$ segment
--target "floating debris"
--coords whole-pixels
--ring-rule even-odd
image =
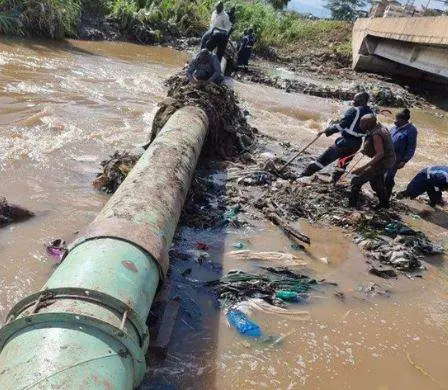
[[[215,292],[221,304],[225,308],[230,308],[241,302],[254,298],[262,299],[268,304],[281,307],[285,307],[285,303],[276,297],[277,291],[289,291],[299,293],[306,293],[317,285],[317,281],[301,274],[298,274],[285,268],[265,268],[267,274],[251,274],[240,271],[229,272],[227,276],[205,284]]]
[[[0,196],[0,227],[8,225],[12,223],[25,221],[33,217],[34,213],[21,207],[16,205],[8,204],[6,198]]]
[[[103,171],[99,173],[93,183],[94,188],[99,191],[103,191],[107,193],[115,193],[118,188],[122,183],[135,165],[141,156],[142,155],[135,155],[128,152],[121,152],[117,151],[108,159],[103,161],[101,164]]]

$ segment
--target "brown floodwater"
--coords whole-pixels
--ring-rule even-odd
[[[337,282],[338,286],[314,293],[310,304],[296,308],[310,312],[310,319],[305,321],[290,317],[255,312],[253,318],[272,339],[264,342],[247,341],[227,326],[225,318],[205,291],[177,280],[178,293],[185,300],[187,315],[180,315],[166,362],[150,368],[144,388],[227,389],[402,389],[419,390],[448,388],[446,357],[448,353],[448,270],[445,257],[429,258],[422,278],[383,281],[367,274],[368,267],[355,244],[338,229],[322,229],[302,221],[299,228],[312,238],[309,253],[293,252],[288,241],[278,230],[262,223],[243,230],[230,230],[226,233],[182,231],[186,245],[199,241],[207,242],[211,259],[223,266],[222,273],[236,269],[254,271],[261,263],[251,264],[231,260],[226,254],[235,242],[242,241],[252,250],[292,252],[307,263],[305,270],[317,278]],[[4,319],[9,308],[24,296],[41,288],[55,267],[54,262],[46,256],[43,244],[52,238],[61,237],[69,241],[92,220],[109,197],[94,191],[91,184],[101,160],[117,149],[133,149],[145,143],[157,105],[165,96],[163,80],[185,64],[186,55],[166,48],[146,47],[125,43],[19,41],[2,39],[0,43],[0,195],[37,213],[35,219],[0,229],[0,320]],[[328,119],[338,115],[345,106],[334,101],[297,94],[290,94],[264,86],[235,83],[242,104],[251,113],[250,120],[260,131],[300,146],[311,140]],[[398,176],[398,186],[402,185],[425,165],[447,164],[448,120],[445,112],[415,110],[414,122],[420,130],[419,147],[416,157]],[[409,218],[412,225],[427,232],[436,243],[448,244],[447,215],[440,210],[427,219]],[[390,297],[371,297],[360,291],[372,281],[391,292]],[[198,265],[192,268],[191,279],[207,280],[216,274]],[[332,141],[321,138],[313,151],[317,153]],[[333,295],[337,290],[345,295],[343,302]],[[385,123],[390,124],[393,118],[383,117]],[[416,211],[425,208],[415,202]]]

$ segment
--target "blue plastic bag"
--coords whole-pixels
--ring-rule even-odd
[[[246,314],[238,310],[230,310],[227,314],[227,319],[230,326],[237,330],[240,335],[247,337],[252,337],[256,338],[262,336],[262,332],[260,327],[254,322],[249,319]]]

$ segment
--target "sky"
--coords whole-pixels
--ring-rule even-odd
[[[288,8],[296,10],[303,13],[311,13],[316,16],[321,17],[329,17],[330,15],[329,11],[323,7],[327,2],[324,0],[291,0],[288,6]],[[439,2],[432,0],[430,3],[430,7],[437,8],[443,8],[443,5]],[[426,6],[428,0],[416,0],[415,4],[419,6],[419,5],[423,4]],[[407,2],[402,0],[402,4],[403,3]]]

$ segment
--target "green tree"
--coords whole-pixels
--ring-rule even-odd
[[[366,4],[366,0],[327,0],[327,4],[325,7],[331,11],[332,18],[336,20],[343,20],[352,21],[356,19],[360,11],[364,8]]]
[[[285,8],[289,2],[291,0],[269,0],[269,3],[276,9],[280,9],[280,10]]]

